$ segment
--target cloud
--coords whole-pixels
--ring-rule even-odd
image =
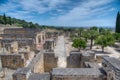
[[[20,1],[21,7],[22,5],[24,10],[33,11],[41,13],[49,12],[47,11],[58,9],[56,8],[60,6],[59,5],[65,4],[69,2],[66,0],[22,0],[21,3]]]
[[[7,13],[7,15],[12,16],[14,16],[14,18],[21,19],[23,19],[28,20],[33,18],[32,14],[31,16],[30,13],[27,11],[17,11],[15,12],[11,12]]]
[[[1,13],[5,13],[15,10],[20,6],[18,5],[14,5],[13,2],[14,4],[14,0],[7,0],[9,1],[5,4],[1,4],[0,7],[0,11]]]
[[[100,1],[96,0],[87,0],[82,2],[78,3],[81,4],[75,7],[67,13],[63,15],[61,15],[54,19],[53,22],[59,25],[61,25],[61,24],[66,26],[69,25],[67,26],[71,25],[75,25],[73,26],[77,25],[81,25],[82,24],[83,26],[83,23],[88,22],[89,22],[90,18],[91,20],[94,19],[96,16],[96,18],[101,15],[108,13],[114,9],[110,7],[112,6],[106,5],[112,2],[114,0],[98,0]],[[100,20],[100,22],[101,24],[103,20]],[[85,25],[87,25],[86,23]]]
[[[7,0],[9,1],[5,3],[0,5],[0,13],[5,13],[9,16],[21,19],[24,19],[30,21],[37,22],[41,24],[49,25],[72,26],[89,25],[93,25],[97,24],[97,26],[99,21],[99,25],[107,23],[106,24],[111,21],[114,21],[106,18],[104,17],[108,16],[111,12],[114,12],[116,10],[114,6],[110,5],[114,0]]]

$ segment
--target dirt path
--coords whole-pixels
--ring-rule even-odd
[[[112,54],[108,55],[111,57],[120,58],[120,53],[116,51],[113,47],[106,47],[106,51]]]
[[[58,57],[58,67],[60,67],[65,68],[66,66],[66,52],[65,41],[64,36],[59,36],[58,39],[55,49],[55,56]]]

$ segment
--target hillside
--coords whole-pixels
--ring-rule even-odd
[[[4,14],[5,15],[0,15],[0,24],[7,25],[11,26],[9,25],[15,26],[27,28],[44,28],[49,27],[50,28],[52,26],[39,25],[38,23],[28,22],[24,20],[13,18],[9,16],[7,16]]]

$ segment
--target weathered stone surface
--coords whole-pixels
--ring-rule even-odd
[[[54,68],[52,71],[52,80],[104,80],[104,76],[103,75],[98,69],[92,68]]]
[[[103,69],[106,71],[107,75],[107,79],[110,80],[120,80],[120,60],[117,59],[112,57],[104,57],[103,59],[102,66],[103,64]]]
[[[71,52],[69,57],[67,57],[67,68],[80,68],[81,56],[80,52]]]
[[[100,68],[99,64],[96,62],[85,62],[84,64],[86,68]]]
[[[13,76],[13,80],[28,80],[29,77],[31,73],[31,70],[28,68],[20,68],[15,71],[17,72],[13,72],[15,73],[11,76]]]
[[[50,74],[48,73],[41,73],[43,74],[37,73],[32,73],[29,78],[28,80],[50,80]]]
[[[82,52],[81,57],[81,66],[83,69],[84,65],[84,62],[95,62],[95,53],[91,51],[84,51],[86,52]]]
[[[6,54],[4,53],[0,55],[2,64],[2,67],[8,67],[6,68],[16,69],[22,67],[26,66],[25,65],[25,61],[23,57],[22,59],[22,56],[19,54]]]
[[[55,42],[54,39],[48,39],[47,41],[46,39],[44,46],[43,44],[43,49],[44,47],[45,51],[50,52],[48,51],[53,51],[55,46]]]
[[[27,67],[31,69],[34,73],[43,73],[44,71],[44,61],[43,57],[44,59],[43,54],[42,52],[38,52],[38,54],[36,54],[34,58],[32,60]]]
[[[56,68],[57,66],[57,62],[58,60],[55,56],[53,52],[47,52],[45,53],[44,54],[44,70],[45,72],[49,72],[53,69],[51,68]]]
[[[18,42],[18,46],[21,47],[26,46],[30,46],[31,50],[33,50],[41,48],[40,46],[42,45],[43,46],[45,38],[45,32],[40,30],[41,29],[37,29],[23,28],[9,28],[11,29],[6,29],[4,30],[4,34],[0,34],[1,40],[0,38],[0,42],[1,42],[5,43],[6,41],[6,43],[9,42],[17,41]]]

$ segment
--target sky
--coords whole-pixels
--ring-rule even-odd
[[[67,27],[73,26],[78,27],[95,26],[104,26],[113,27],[115,26],[116,16],[118,11],[120,11],[120,0],[0,0],[0,15],[3,15],[4,13],[8,16],[10,16],[14,18],[22,19],[30,22],[31,21],[34,23],[38,23],[41,25],[59,26],[69,26]]]

